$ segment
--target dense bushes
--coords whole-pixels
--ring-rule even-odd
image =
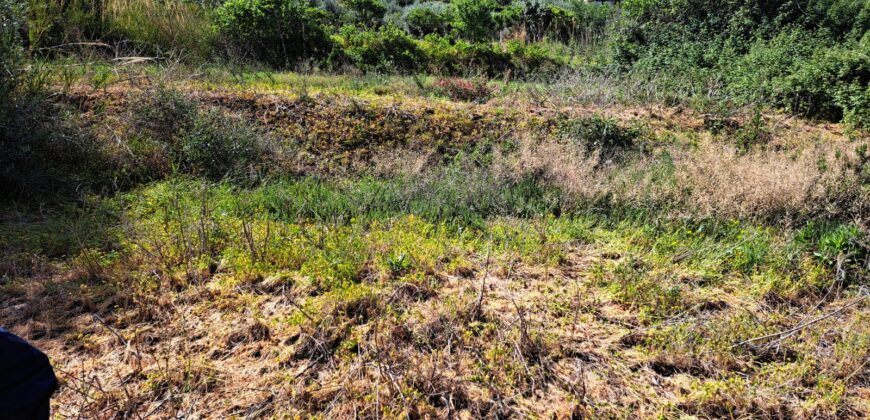
[[[745,0],[718,1],[700,0],[627,0],[622,6],[628,17],[622,24],[614,46],[614,60],[625,68],[642,73],[668,72],[702,88],[715,78],[724,83],[724,90],[740,103],[766,102],[798,115],[837,121],[844,119],[855,125],[867,125],[867,87],[870,80],[870,59],[866,35],[870,29],[870,3],[858,0],[812,0],[808,2],[778,1],[757,2]]]
[[[496,22],[492,14],[497,5],[494,0],[456,0],[451,3],[455,6],[456,14],[456,18],[455,25],[458,33],[464,38],[475,41],[479,41],[487,39],[496,27]]]
[[[488,0],[421,1],[415,0],[239,0],[192,2],[177,0],[52,0],[43,2],[32,1],[27,28],[31,50],[45,53],[59,43],[94,40],[116,43],[131,39],[137,53],[164,55],[175,48],[199,59],[223,56],[247,58],[278,68],[292,68],[303,62],[323,69],[342,70],[350,66],[369,72],[429,72],[444,76],[530,77],[542,74],[550,75],[571,66],[590,72],[648,83],[664,101],[697,104],[722,103],[730,107],[766,103],[794,114],[864,126],[868,126],[868,85],[870,69],[870,4],[865,0],[771,0],[760,2],[748,0],[626,0],[615,5],[588,3],[582,0],[522,0],[515,2]]]
[[[367,31],[353,26],[346,26],[341,29],[341,34],[338,38],[344,52],[357,67],[365,70],[410,72],[420,69],[425,61],[423,53],[415,42],[404,32],[392,25],[388,25],[376,30]]]
[[[415,36],[423,36],[431,34],[445,35],[451,30],[451,24],[454,20],[454,13],[452,8],[448,4],[440,2],[426,2],[413,4],[404,10],[402,18],[406,30],[411,34]]]
[[[285,66],[306,58],[317,58],[327,55],[331,48],[329,37],[320,21],[324,16],[324,10],[311,7],[303,0],[229,0],[216,10],[216,23],[221,33],[236,49],[241,54],[250,53],[254,58],[275,66]]]
[[[244,121],[230,119],[215,111],[200,114],[193,121],[190,128],[180,133],[178,162],[182,165],[181,170],[213,179],[221,179],[226,177],[237,178],[253,170],[255,164],[259,163],[262,153],[260,141],[255,131]]]
[[[229,0],[222,2],[190,2],[179,0],[82,0],[66,1],[34,2],[28,21],[31,51],[52,55],[94,47],[80,41],[98,41],[108,43],[111,48],[97,47],[100,53],[145,54],[160,57],[171,55],[203,60],[225,56],[257,61],[276,68],[292,68],[302,62],[333,70],[351,65],[365,71],[390,72],[409,72],[427,70],[452,75],[483,73],[493,76],[508,72],[514,75],[528,75],[543,71],[552,71],[566,64],[549,49],[526,43],[542,40],[537,38],[518,41],[525,21],[539,17],[526,12],[524,3],[504,4],[489,0],[462,0],[449,3],[369,0]],[[586,21],[586,15],[575,14],[577,0],[571,0],[574,8],[552,33],[553,39],[566,38],[580,26],[599,27],[601,19]]]
[[[386,6],[379,0],[345,0],[341,2],[349,12],[347,19],[351,24],[358,24],[366,26],[375,27],[379,26],[383,21],[386,11]]]
[[[548,38],[565,43],[577,45],[595,45],[605,39],[611,22],[615,20],[618,9],[608,4],[590,3],[580,0],[566,0],[554,2],[528,2],[525,6],[523,20],[527,39],[536,41]]]

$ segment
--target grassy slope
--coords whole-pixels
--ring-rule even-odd
[[[856,270],[855,228],[847,223],[803,223],[825,214],[827,176],[805,164],[838,153],[848,155],[854,145],[837,126],[821,126],[773,115],[765,117],[771,136],[765,148],[737,154],[728,134],[716,136],[704,128],[705,118],[690,111],[614,103],[575,103],[520,87],[478,106],[431,98],[405,78],[378,82],[277,75],[269,83],[239,86],[187,84],[203,102],[257,121],[269,133],[275,153],[269,163],[298,175],[251,189],[172,177],[111,197],[92,197],[84,207],[30,214],[8,209],[1,224],[4,272],[11,273],[1,288],[0,323],[35,342],[52,357],[65,384],[54,402],[59,414],[99,417],[120,413],[145,415],[268,416],[534,415],[762,417],[865,416],[870,414],[870,336],[864,274]],[[557,120],[586,117],[594,111],[642,128],[646,152],[597,170],[554,134]],[[125,88],[73,96],[88,119],[112,121],[101,135],[124,134]],[[500,129],[511,133],[517,153],[481,152],[477,145],[501,139]],[[545,182],[530,186],[503,173],[538,173]],[[592,199],[603,194],[618,198],[608,210]],[[741,344],[782,330],[790,333]],[[469,167],[456,154],[478,162]],[[566,195],[548,196],[551,187]]]

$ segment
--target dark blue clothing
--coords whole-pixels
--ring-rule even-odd
[[[20,338],[0,328],[0,419],[47,419],[49,415],[48,410],[48,401],[58,384],[52,368],[46,355],[30,345]]]

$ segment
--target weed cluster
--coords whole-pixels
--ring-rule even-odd
[[[432,89],[435,93],[457,101],[478,102],[484,102],[490,98],[492,94],[491,90],[484,82],[453,78],[443,78],[435,81],[432,85]]]

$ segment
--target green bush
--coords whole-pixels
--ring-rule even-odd
[[[350,13],[350,19],[352,23],[366,26],[377,27],[382,23],[386,12],[386,6],[379,0],[343,0],[342,3]]]
[[[520,2],[515,2],[501,7],[490,13],[495,24],[494,32],[507,29],[518,28],[523,21],[523,17],[525,8]]]
[[[253,167],[261,156],[262,150],[258,134],[243,121],[230,119],[216,111],[200,114],[189,128],[180,133],[178,162],[183,171],[217,180],[227,177],[238,178],[252,172]]]
[[[813,255],[824,263],[831,265],[837,264],[838,260],[843,264],[860,264],[866,261],[868,250],[861,246],[861,242],[866,241],[866,233],[862,232],[856,225],[832,221],[820,220],[810,222],[796,233],[794,241],[798,248],[812,251]]]
[[[508,72],[515,76],[529,76],[542,73],[553,73],[566,67],[568,62],[544,43],[525,43],[521,41],[509,41],[502,45],[497,43],[483,42],[474,43],[462,40],[455,40],[449,37],[431,34],[418,43],[428,60],[431,72],[444,75],[457,75],[482,74],[493,78]]]
[[[553,52],[544,45],[540,43],[533,43],[529,44],[519,41],[509,41],[507,44],[507,50],[511,57],[512,68],[515,74],[522,76],[544,73],[553,73],[565,67],[567,63],[564,58],[557,53]]]
[[[451,37],[437,34],[429,34],[422,39],[418,44],[421,50],[426,57],[429,65],[429,71],[436,74],[455,74],[459,72],[460,64],[457,58],[460,50],[470,45],[470,43],[463,41],[454,41]]]
[[[393,71],[406,72],[414,72],[425,66],[425,55],[414,40],[408,36],[405,32],[393,25],[386,25],[377,30],[365,30],[352,26],[344,26],[340,31],[339,42],[343,48],[344,52],[354,65],[363,70],[383,72]]]
[[[493,15],[498,9],[498,4],[493,0],[456,0],[452,3],[455,8],[456,16],[455,26],[457,35],[463,38],[475,41],[483,41],[489,39],[493,34],[496,27],[496,21]]]
[[[786,28],[800,28],[828,33],[835,39],[861,37],[870,27],[870,5],[864,0],[810,0],[799,2],[784,0],[774,0],[762,2],[751,0],[625,0],[621,6],[634,25],[641,25],[652,41],[657,36],[666,35],[660,31],[673,32],[675,28],[683,28],[692,39],[709,40],[717,37],[734,39],[746,42],[759,37],[770,38]]]
[[[626,0],[622,5],[627,17],[621,24],[613,46],[613,59],[624,69],[644,75],[667,74],[667,79],[680,82],[673,87],[676,93],[709,91],[709,86],[723,85],[721,92],[731,100],[743,105],[760,103],[771,104],[794,114],[835,121],[846,118],[852,125],[861,126],[867,122],[868,50],[862,40],[870,27],[870,3],[862,0],[810,0],[803,4],[782,0],[759,3],[747,0],[718,1],[708,0]]]
[[[571,0],[563,8],[569,13],[563,14],[554,14],[553,28],[551,32],[567,42],[596,43],[601,42],[606,36],[611,24],[618,15],[618,8],[605,3],[592,3],[584,1]]]
[[[173,145],[178,134],[191,126],[198,113],[197,104],[177,90],[169,89],[154,89],[143,95],[141,100],[133,104],[131,121],[134,128],[140,134],[155,140],[165,145]]]
[[[449,5],[439,2],[427,2],[425,3],[416,3],[405,9],[403,16],[403,20],[405,28],[409,33],[415,36],[425,36],[431,34],[446,35],[450,30],[451,24],[455,18],[453,11]]]
[[[41,69],[27,65],[22,39],[25,11],[21,3],[13,0],[0,0],[0,100],[0,195],[24,200],[68,196],[85,193],[91,189],[114,186],[112,172],[117,165],[105,144],[82,125],[75,112],[68,107],[50,100],[45,83],[48,75],[38,73]]]
[[[526,2],[523,17],[527,39],[535,41],[543,40],[545,36],[549,39],[571,44],[592,45],[599,43],[606,38],[610,22],[616,18],[618,9],[612,5],[586,2],[581,0],[567,0],[553,4],[534,2]]]
[[[262,146],[258,132],[243,120],[229,118],[216,111],[202,112],[197,103],[176,90],[168,89],[157,89],[145,95],[145,99],[134,105],[131,114],[133,131],[128,137],[141,139],[130,147],[143,153],[152,148],[150,154],[163,156],[166,161],[164,165],[174,164],[176,170],[213,179],[228,177],[238,178],[246,174],[262,155]],[[154,176],[166,175],[166,168],[151,168]],[[153,156],[151,161],[160,157]]]
[[[773,104],[795,114],[816,118],[838,121],[848,115],[850,121],[860,126],[866,118],[866,88],[870,82],[870,55],[851,43],[837,44],[802,30],[781,33],[769,41],[757,41],[750,49],[748,53],[737,61],[736,65],[726,68],[729,76],[729,92],[747,102],[772,100]]]
[[[490,43],[473,43],[462,40],[455,40],[449,37],[432,34],[427,36],[418,44],[428,59],[430,70],[434,73],[448,75],[462,75],[470,73],[481,73],[490,77],[494,77],[510,69],[512,65],[510,52]]]
[[[253,58],[275,66],[289,66],[301,60],[311,58],[324,58],[330,53],[332,46],[327,32],[321,23],[325,18],[325,11],[311,7],[303,0],[229,0],[215,11],[218,30],[240,54],[250,54]]]

